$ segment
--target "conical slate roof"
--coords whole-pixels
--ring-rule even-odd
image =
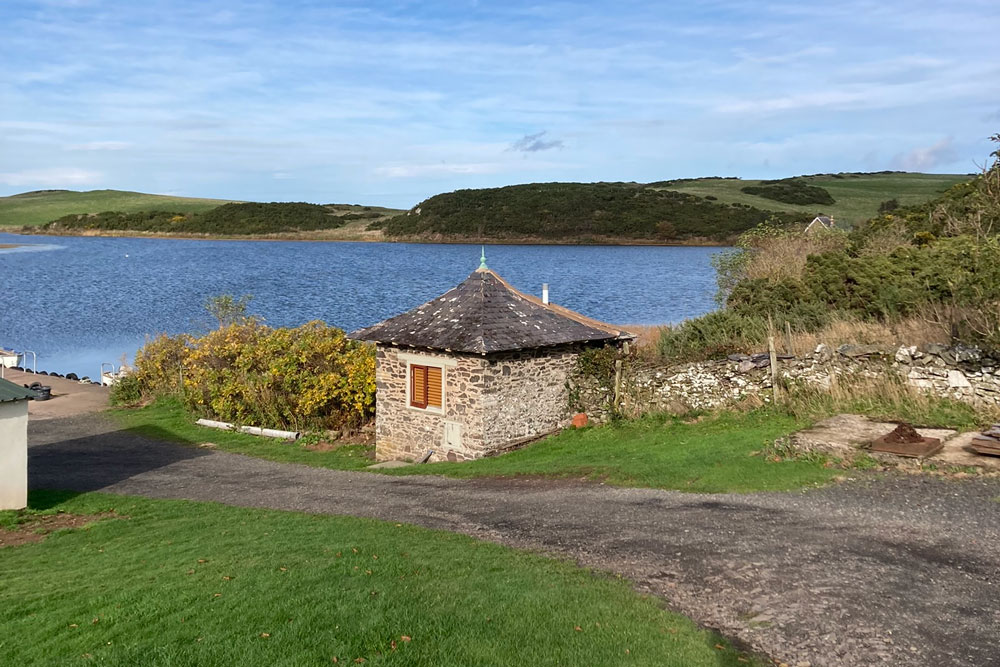
[[[480,268],[459,285],[437,298],[404,313],[350,334],[353,339],[397,345],[469,353],[483,354],[551,346],[569,343],[633,338],[631,334],[553,304],[544,305],[537,298],[518,292],[490,269]]]

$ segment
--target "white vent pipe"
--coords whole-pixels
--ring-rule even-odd
[[[542,290],[542,302],[545,306],[549,304],[549,287],[548,283],[543,283]]]

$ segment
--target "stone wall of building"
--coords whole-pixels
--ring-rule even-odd
[[[412,353],[392,346],[378,345],[376,353],[376,457],[379,461],[392,460],[419,460],[430,450],[435,451],[430,461],[461,460],[480,457],[486,448],[483,430],[482,380],[486,366],[485,359],[474,355],[456,355],[433,352]],[[443,380],[444,412],[440,413],[409,407],[407,399],[407,354],[425,358],[430,365],[438,361],[444,366]],[[459,425],[460,439],[458,446],[445,446],[445,432],[447,423]]]
[[[582,347],[577,346],[522,351],[489,356],[485,371],[483,399],[484,416],[484,440],[487,448],[499,449],[546,434],[566,425],[570,417],[567,383]]]
[[[778,361],[778,375],[783,378],[828,387],[833,377],[845,374],[866,374],[873,377],[885,373],[898,374],[906,384],[943,397],[949,397],[975,404],[1000,406],[1000,360],[972,347],[932,345],[893,347],[870,345],[844,345],[834,349],[822,344],[812,353],[801,357],[782,356]],[[739,403],[754,395],[766,401],[771,396],[771,372],[768,354],[734,355],[725,360],[672,365],[633,365],[624,380],[622,413],[631,414],[663,410],[708,409]],[[591,418],[600,421],[606,418],[608,389],[584,379],[574,387]]]

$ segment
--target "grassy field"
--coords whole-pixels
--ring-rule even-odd
[[[776,439],[802,426],[802,422],[770,410],[745,413],[726,413],[689,422],[660,415],[608,426],[568,431],[503,456],[462,463],[438,463],[378,471],[387,474],[432,474],[456,477],[540,476],[556,478],[583,478],[615,485],[671,489],[693,492],[746,492],[793,489],[827,482],[837,472],[816,461],[774,461],[753,454]],[[358,470],[374,463],[372,446],[348,445],[329,451],[311,451],[297,444],[196,426],[177,401],[163,400],[142,409],[118,409],[112,413],[127,429],[151,437],[192,445],[210,442],[222,450],[282,462],[298,463],[333,469]]]
[[[452,534],[370,520],[235,508],[216,504],[151,500],[95,494],[79,495],[36,492],[30,502],[39,512],[115,513],[84,528],[58,532],[39,543],[0,549],[0,664],[243,665],[369,664],[374,665],[618,665],[731,666],[766,663],[733,650],[725,640],[633,591],[628,583],[557,561]]]
[[[711,179],[682,181],[660,189],[670,189],[702,196],[716,196],[720,202],[746,204],[765,209],[814,214],[821,212],[833,216],[841,226],[848,226],[862,222],[876,215],[879,205],[886,200],[895,199],[903,206],[922,203],[934,198],[957,183],[969,180],[970,175],[950,174],[893,173],[879,174],[845,175],[843,179],[830,176],[812,176],[803,178],[808,184],[823,187],[832,195],[836,202],[832,205],[793,205],[741,192],[742,187],[760,184],[758,180]]]
[[[228,202],[230,200],[202,199],[159,195],[113,190],[98,190],[82,192],[66,190],[51,190],[26,193],[0,198],[0,227],[9,226],[15,227],[40,225],[69,214],[96,213],[107,211],[134,212],[154,210],[167,210],[181,213],[206,211]]]

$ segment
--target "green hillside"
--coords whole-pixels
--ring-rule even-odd
[[[156,210],[166,210],[184,213],[203,212],[226,203],[230,200],[204,199],[158,195],[116,190],[98,190],[81,192],[68,190],[44,190],[24,193],[0,198],[0,227],[7,226],[15,227],[40,225],[69,214],[97,213],[105,211],[118,211],[126,213]]]
[[[276,202],[268,203],[245,202],[224,204],[202,212],[189,213],[158,210],[131,212],[108,211],[95,214],[71,213],[37,227],[39,233],[65,234],[130,232],[169,235],[249,236],[297,235],[304,232],[320,232],[340,229],[353,222],[366,226],[389,215],[398,214],[399,210],[353,205],[322,205],[299,202]]]
[[[738,204],[725,204],[686,193],[656,189],[633,183],[538,183],[497,188],[461,190],[432,196],[406,213],[387,220],[381,227],[389,237],[435,240],[495,240],[561,242],[588,242],[619,241],[671,243],[726,240],[775,216],[788,223],[808,220],[804,214],[780,212]]]
[[[759,187],[765,181],[730,178],[710,178],[668,181],[650,184],[650,187],[680,191],[703,197],[716,197],[718,202],[744,204],[776,210],[813,215],[820,212],[833,216],[839,225],[846,227],[858,224],[877,214],[880,203],[894,199],[902,206],[918,205],[942,195],[950,187],[973,177],[966,174],[936,174],[889,172],[875,173],[852,173],[805,176],[794,179],[826,190],[835,203],[796,205],[744,192],[743,188]]]

